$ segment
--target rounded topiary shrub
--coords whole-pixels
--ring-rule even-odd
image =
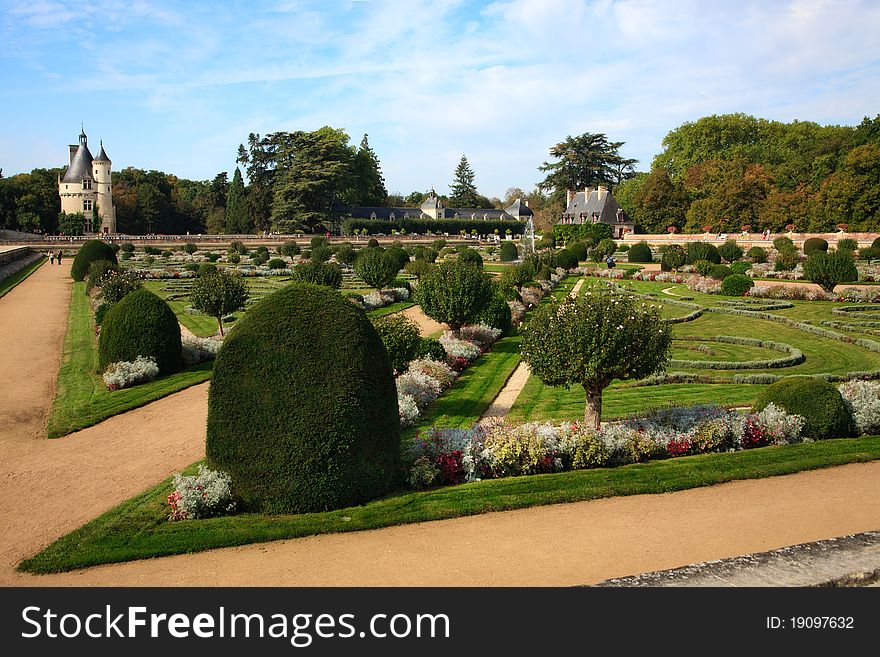
[[[729,266],[717,264],[712,266],[710,270],[708,275],[712,278],[722,281],[733,274],[733,273]]]
[[[209,396],[207,435],[208,461],[232,475],[233,488],[246,508],[273,513],[293,513],[319,511],[360,504],[390,492],[398,486],[400,473],[400,427],[396,390],[388,355],[377,333],[363,312],[332,289],[303,283],[293,283],[255,304],[242,322],[231,331],[215,362]]]
[[[503,242],[501,245],[499,254],[500,260],[504,262],[513,261],[518,258],[518,252],[516,246],[513,242]]]
[[[721,289],[721,295],[734,296],[740,297],[744,295],[754,284],[753,280],[749,277],[741,274],[732,274],[723,279]]]
[[[841,438],[851,436],[854,432],[854,421],[840,393],[834,385],[822,379],[806,376],[794,376],[785,378],[768,386],[759,394],[753,410],[762,411],[770,402],[789,413],[803,416],[805,421],[802,433],[804,437],[815,439]]]
[[[690,265],[700,260],[705,260],[714,264],[720,264],[721,260],[721,256],[716,246],[710,243],[704,242],[689,242],[687,245],[687,260]]]
[[[645,242],[639,242],[632,246],[627,253],[628,261],[632,263],[649,263],[653,261],[653,258],[650,246]]]
[[[89,273],[89,268],[92,263],[99,260],[106,260],[113,264],[118,264],[116,254],[110,245],[100,240],[91,240],[84,243],[74,258],[71,269],[71,276],[74,281],[83,281]]]
[[[768,255],[766,249],[759,246],[753,246],[746,253],[747,257],[751,258],[753,262],[758,263],[765,263],[768,259]]]
[[[687,256],[685,250],[679,245],[669,245],[664,251],[661,260],[661,267],[662,271],[671,271],[676,270],[686,264],[687,260]]]
[[[871,247],[876,249],[880,249],[880,237],[878,237],[872,242]]]
[[[181,341],[180,328],[176,317],[167,303],[151,292],[143,289],[128,293],[106,313],[101,324],[101,332],[99,338],[99,365],[102,370],[112,363],[122,361],[134,362],[138,356],[154,357],[162,375],[176,372],[181,369]]]
[[[510,330],[512,326],[512,313],[503,293],[500,289],[496,288],[494,293],[487,303],[476,318],[476,323],[482,323],[501,330],[503,334],[507,334]]]
[[[803,251],[805,255],[809,255],[814,252],[819,251],[827,252],[829,245],[825,239],[814,237],[805,240],[803,244]]]
[[[587,246],[585,242],[575,242],[566,246],[575,256],[579,261],[586,261],[588,257],[588,250]]]

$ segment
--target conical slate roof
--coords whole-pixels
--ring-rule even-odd
[[[93,158],[86,144],[81,142],[79,147],[75,155],[62,180],[64,182],[73,183],[80,182],[84,179],[93,179],[92,172],[92,166]],[[107,155],[104,155],[105,160]]]
[[[110,162],[110,158],[106,154],[103,145],[102,140],[100,143],[100,150],[98,156],[93,161],[100,162]]]
[[[517,198],[515,202],[504,210],[513,217],[526,216],[532,216],[533,212],[522,200],[521,198]]]

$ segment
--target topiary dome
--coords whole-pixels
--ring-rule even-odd
[[[396,389],[387,352],[367,316],[333,289],[305,283],[293,283],[255,304],[242,321],[230,332],[215,362],[209,396],[207,451],[209,461],[232,475],[234,490],[248,508],[273,513],[296,513],[328,510],[363,503],[396,489],[400,475],[400,430]]]
[[[83,281],[88,274],[91,263],[100,260],[105,260],[115,265],[118,264],[116,253],[110,245],[100,240],[89,240],[83,244],[74,258],[71,268],[71,276],[74,281]]]
[[[176,317],[166,302],[148,290],[136,290],[126,295],[108,311],[101,324],[101,332],[99,338],[99,363],[102,370],[112,363],[122,361],[132,362],[139,356],[154,357],[162,375],[178,372],[181,368],[181,343],[180,328]]]
[[[770,402],[791,414],[803,415],[805,422],[802,432],[803,436],[817,440],[824,439],[850,437],[854,431],[854,421],[838,389],[832,384],[822,379],[808,376],[791,376],[765,387],[756,400],[753,411],[762,411]]]

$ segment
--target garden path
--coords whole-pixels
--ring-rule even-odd
[[[432,336],[442,332],[449,327],[432,319],[426,315],[419,305],[415,305],[399,313],[415,322],[419,328],[420,334],[424,337]]]
[[[483,414],[480,419],[492,417],[506,417],[526,384],[530,375],[530,370],[525,362],[520,361],[504,386]],[[573,287],[569,295],[575,298],[586,280],[582,278]]]
[[[15,564],[55,539],[204,456],[208,384],[202,384],[61,439],[46,440],[46,427],[58,372],[72,286],[69,261],[60,266],[45,264],[0,300],[0,333],[5,343],[0,352],[0,371],[7,375],[0,398],[0,499],[7,500],[0,510],[0,584],[34,581],[14,573]]]

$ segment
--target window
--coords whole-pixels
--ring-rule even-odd
[[[83,179],[82,184],[83,191],[84,190],[91,190],[92,188],[92,183],[91,179]]]
[[[83,202],[83,210],[86,211],[92,211],[93,207],[93,201],[90,199],[84,199]]]

